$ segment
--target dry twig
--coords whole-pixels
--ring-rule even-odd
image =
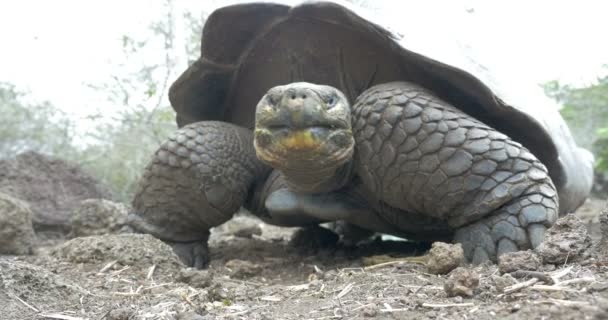
[[[541,301],[533,302],[535,304],[552,304],[564,306],[573,306],[577,307],[586,306],[591,306],[590,302],[584,301],[576,301],[568,300],[556,299],[550,298],[549,300],[545,300]]]
[[[472,307],[475,305],[472,303],[453,303],[441,304],[423,303],[421,306],[429,308],[440,308],[459,307]]]
[[[343,297],[351,291],[353,287],[352,283],[350,283],[346,285],[338,294],[335,299],[339,299]]]
[[[504,295],[512,293],[533,285],[540,280],[536,279],[538,278],[533,278],[523,282],[513,285],[505,288],[502,295],[499,295],[500,298]]]
[[[107,271],[111,268],[117,263],[118,263],[118,260],[114,260],[105,265],[102,269],[100,269],[99,273],[101,274]]]
[[[85,318],[71,316],[67,315],[59,314],[39,314],[40,317],[48,318],[52,319],[63,320],[85,320]]]
[[[571,292],[579,292],[579,290],[563,287],[560,285],[550,285],[552,286],[544,285],[535,285],[530,287],[531,290],[544,291],[552,291]]]
[[[40,312],[40,310],[26,302],[16,295],[12,294],[9,294],[11,297],[17,300],[25,306],[34,311],[38,313]]]
[[[555,284],[559,283],[559,279],[570,273],[573,268],[574,267],[570,266],[569,267],[559,270],[555,271],[551,276],[554,281]]]
[[[535,278],[548,284],[552,284],[554,283],[554,279],[549,275],[543,272],[536,271],[522,270],[518,270],[510,273],[514,278],[522,279],[520,278]]]
[[[156,265],[152,265],[149,269],[149,270],[146,277],[147,280],[151,280],[153,275],[156,268]]]

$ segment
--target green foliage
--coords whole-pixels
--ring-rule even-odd
[[[176,77],[175,35],[174,31],[176,22],[172,2],[168,0],[165,4],[165,15],[160,19],[150,24],[147,36],[142,39],[134,39],[126,35],[122,37],[122,60],[116,62],[115,71],[109,82],[89,86],[106,95],[108,101],[120,107],[120,111],[109,117],[101,112],[93,116],[100,119],[99,124],[87,134],[88,140],[95,141],[81,153],[80,160],[84,167],[112,189],[119,200],[130,202],[140,177],[155,151],[171,132],[176,131],[175,115],[167,100],[167,93],[171,79]],[[150,56],[159,58],[150,60]]]
[[[113,193],[119,200],[127,202],[131,199],[139,178],[143,172],[145,166],[150,160],[153,153],[169,134],[175,130],[174,113],[172,109],[166,106],[151,111],[142,107],[125,110],[118,116],[116,121],[99,124],[89,137],[97,139],[96,143],[90,145],[80,153],[78,161],[90,172],[112,189]]]
[[[177,70],[180,57],[185,57],[190,65],[200,54],[200,36],[206,16],[204,12],[198,17],[188,12],[177,13],[172,0],[165,0],[164,5],[164,15],[150,24],[146,36],[136,39],[125,34],[122,38],[123,59],[115,63],[116,71],[108,82],[89,86],[93,89],[106,95],[108,101],[121,107],[121,111],[114,115],[109,119],[102,113],[92,116],[100,119],[99,124],[86,135],[88,139],[94,141],[80,155],[80,163],[114,191],[115,195],[122,201],[129,202],[145,167],[158,147],[176,128],[175,115],[167,99],[169,85],[183,69],[184,65]],[[182,23],[188,32],[184,35],[185,39],[176,39],[176,30],[178,23]],[[184,47],[179,46],[182,42]]]
[[[597,169],[604,172],[608,172],[608,75],[596,79],[597,83],[584,87],[575,87],[568,85],[563,85],[556,81],[552,81],[544,85],[545,93],[550,97],[561,103],[563,107],[560,111],[566,121],[571,129],[578,144],[591,150],[597,158]]]
[[[595,144],[596,149],[598,158],[597,168],[603,172],[608,173],[608,123],[607,126],[603,128],[598,129],[598,139]]]
[[[186,40],[185,44],[185,48],[186,54],[188,58],[188,65],[191,65],[201,54],[201,37],[204,24],[209,16],[204,12],[199,16],[195,15],[190,12],[183,13],[183,18],[185,22],[185,26],[187,30],[191,30],[189,36]]]
[[[27,102],[27,93],[17,90],[13,84],[0,82],[0,110],[1,114],[0,121],[0,158],[8,158],[27,150],[33,150],[41,153],[71,156],[74,151],[72,147],[73,124],[67,116],[48,102]]]

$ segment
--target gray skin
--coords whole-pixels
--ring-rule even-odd
[[[536,247],[558,216],[558,195],[545,167],[524,147],[413,83],[393,82],[372,87],[361,95],[351,108],[343,93],[332,87],[299,82],[270,89],[257,105],[255,132],[222,122],[199,122],[184,127],[162,146],[147,169],[133,204],[137,214],[132,216],[133,225],[170,243],[187,264],[201,268],[209,262],[207,243],[208,230],[228,220],[243,205],[265,221],[276,225],[305,226],[340,220],[365,229],[421,240],[453,239],[462,244],[467,258],[475,263],[491,260],[504,253]]]
[[[414,42],[412,36],[401,38],[387,30],[383,20],[344,4],[322,1],[308,1],[293,7],[270,3],[251,3],[219,8],[208,17],[203,30],[201,56],[173,84],[168,95],[180,128],[158,151],[146,170],[134,200],[130,223],[136,230],[152,234],[171,244],[187,263],[200,268],[208,262],[208,230],[226,221],[242,206],[269,223],[287,226],[314,226],[326,221],[341,221],[346,228],[383,232],[420,240],[453,240],[463,243],[468,259],[476,262],[492,259],[502,252],[535,247],[558,214],[573,212],[587,197],[591,188],[593,159],[589,152],[577,146],[558,110],[536,98],[516,103],[512,97],[530,97],[529,92],[510,91],[511,87],[499,86],[490,71],[460,49],[442,45],[441,56],[449,58],[451,65],[433,59],[437,47]],[[404,31],[424,35],[427,30],[416,25]],[[436,33],[428,42],[451,44],[454,39],[441,40]]]

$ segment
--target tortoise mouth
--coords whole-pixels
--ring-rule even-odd
[[[293,128],[288,126],[256,127],[254,134],[254,146],[259,159],[278,169],[285,168],[306,168],[310,169],[328,166],[337,166],[347,161],[352,155],[354,147],[354,139],[350,128],[340,129],[316,125],[302,128]]]
[[[350,138],[352,139],[352,131],[348,128],[334,128],[329,126],[317,125],[306,127],[297,127],[297,128],[286,126],[258,127],[255,129],[254,140],[256,149],[266,149],[278,152],[284,151],[319,152],[326,152],[335,149],[350,147],[351,143]]]
[[[255,127],[261,129],[265,129],[271,132],[276,134],[303,131],[308,131],[316,133],[321,133],[325,132],[329,133],[333,131],[344,130],[350,130],[349,126],[346,125],[337,121],[334,122],[328,121],[324,122],[312,123],[296,125],[292,124],[283,124],[279,122],[274,122],[267,125],[259,124]]]

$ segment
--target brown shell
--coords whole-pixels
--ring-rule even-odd
[[[585,152],[576,147],[568,130],[564,131],[563,120],[555,110],[551,116],[556,119],[546,124],[524,109],[511,106],[504,102],[485,84],[476,77],[460,68],[451,66],[406,49],[407,41],[400,41],[391,33],[381,26],[363,18],[363,14],[333,2],[307,2],[293,7],[269,3],[253,3],[225,7],[216,11],[208,18],[203,31],[201,57],[180,76],[170,89],[170,101],[177,114],[179,126],[202,120],[221,120],[253,128],[255,105],[268,89],[277,85],[300,81],[330,85],[341,89],[352,102],[363,91],[373,85],[391,81],[404,80],[415,82],[431,90],[460,109],[504,133],[528,148],[547,166],[563,200],[561,204],[571,211],[580,204],[588,194],[591,179],[590,162]]]

